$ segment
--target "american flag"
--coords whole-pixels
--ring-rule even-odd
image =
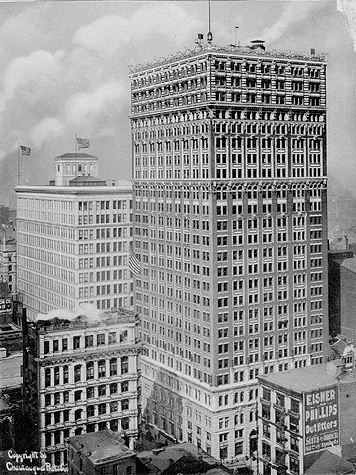
[[[141,271],[141,264],[137,256],[133,251],[132,246],[130,246],[129,266],[129,269],[133,275],[139,275]]]
[[[77,139],[78,149],[89,148],[90,146],[90,140],[86,138],[78,138],[77,136],[76,141]]]
[[[31,154],[31,148],[24,146],[20,145],[21,154],[26,156],[30,156]]]

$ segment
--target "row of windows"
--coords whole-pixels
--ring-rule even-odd
[[[309,106],[314,107],[325,106],[325,94],[321,97],[317,96],[304,95],[300,93],[295,92],[287,95],[284,91],[276,94],[266,93],[258,93],[252,90],[247,91],[227,93],[225,87],[223,91],[211,91],[211,98],[219,102],[249,104],[273,104],[299,106]],[[134,104],[135,100],[133,98],[133,104],[131,109],[133,114],[138,114],[150,111],[163,110],[169,110],[176,107],[202,103],[207,101],[208,97],[206,92],[203,90],[196,93],[178,94],[174,97],[167,98],[166,100],[160,100],[154,97],[150,100],[146,98],[141,102]]]
[[[85,337],[77,335],[69,339],[66,336],[60,339],[46,340],[44,342],[44,354],[47,354],[51,352],[55,352],[80,349],[85,347],[86,348],[96,346],[102,346],[115,344],[119,342],[121,343],[127,340],[129,331],[125,330],[119,333],[119,338],[117,331],[106,333],[99,333],[85,336]],[[128,362],[128,357],[121,357],[121,362]]]
[[[101,214],[95,216],[91,214],[80,215],[78,218],[78,225],[90,225],[95,223],[98,224],[102,224],[130,222],[132,221],[132,213],[128,214]],[[127,235],[127,228],[123,227],[122,229],[122,233],[124,237]]]
[[[85,401],[92,398],[97,398],[110,395],[127,392],[129,389],[129,381],[124,381],[117,383],[112,383],[109,385],[92,386],[85,389],[87,390],[77,390],[72,393],[72,399],[69,391],[63,391],[55,392],[51,394],[45,394],[45,406],[49,406],[61,404],[65,404],[71,402]]]
[[[217,72],[229,72],[233,73],[246,72],[249,74],[273,74],[281,76],[286,74],[296,78],[320,78],[324,73],[323,67],[314,67],[306,64],[302,65],[291,65],[283,63],[261,62],[239,58],[233,56],[228,59],[215,59],[215,61],[210,63],[204,60],[184,63],[175,68],[170,66],[168,70],[158,70],[148,75],[146,74],[142,75],[138,74],[132,78],[132,88],[135,89],[162,83],[170,83],[189,76],[202,75],[208,71],[210,66],[212,71]],[[189,80],[194,82],[194,79]]]
[[[321,91],[320,82],[312,82],[300,80],[289,81],[281,78],[272,83],[271,78],[263,78],[259,82],[256,76],[247,76],[234,74],[233,76],[212,76],[210,82],[210,96],[214,97],[214,92],[218,91],[222,89],[228,94],[234,97],[237,89],[240,94],[253,92],[260,93],[260,95],[268,97],[285,92],[287,97],[293,97],[293,93],[305,94],[309,96],[309,92],[314,95],[310,97],[321,97],[325,95],[325,90]],[[132,93],[132,104],[155,101],[161,104],[172,104],[173,97],[173,104],[184,104],[184,97],[188,96],[195,97],[202,100],[206,100],[207,96],[207,77],[203,76],[198,79],[193,79],[189,81],[182,81],[172,84],[168,87],[153,88],[147,89]],[[320,96],[320,92],[324,93]],[[257,89],[255,91],[250,90]]]
[[[90,409],[90,415],[88,415],[88,408],[91,407],[91,408],[95,406],[87,406],[87,412],[82,409],[76,409],[74,412],[74,421],[78,424],[85,421],[87,417],[94,417],[95,415],[99,415],[110,414],[110,410],[111,407],[116,410],[111,411],[112,412],[118,412],[119,405],[114,405],[106,407],[106,403],[96,405],[96,410]],[[62,424],[69,421],[69,410],[62,411],[58,411],[47,413],[45,415],[45,426],[47,427],[51,425]],[[121,421],[122,431],[124,426],[126,428],[125,430],[129,429],[129,417],[123,417],[120,419],[116,419],[115,426],[118,431],[118,422]],[[128,400],[123,400],[125,409],[123,410],[129,410],[129,405]]]
[[[245,191],[241,188],[226,190],[216,190],[214,193],[203,190],[187,190],[182,187],[173,190],[172,188],[165,189],[156,186],[150,187],[147,186],[135,189],[136,205],[140,200],[136,199],[142,196],[143,209],[149,205],[147,199],[149,198],[151,207],[154,200],[163,203],[163,199],[168,202],[174,198],[188,200],[188,199],[199,200],[208,200],[215,195],[218,201],[226,201],[229,197],[232,200],[242,200],[244,196],[249,200],[257,200],[260,195],[264,199],[270,199],[274,196],[281,199],[286,199],[288,195],[298,198],[303,198],[308,192],[312,198],[321,197],[322,192],[322,188],[318,187],[307,189],[296,187],[289,190],[287,184],[283,184],[278,190],[273,190],[272,187],[264,189],[257,186],[252,186]],[[200,204],[198,202],[194,204]]]
[[[78,210],[83,212],[92,211],[95,207],[96,211],[103,210],[121,210],[132,209],[132,200],[109,200],[111,201],[105,200],[107,201],[78,201]]]
[[[113,358],[108,362],[105,360],[100,360],[97,362],[88,362],[85,367],[85,374],[83,374],[83,365],[80,364],[73,367],[73,380],[70,381],[75,383],[90,379],[103,378],[120,374],[125,374],[129,372],[128,357],[124,356],[119,359]],[[69,381],[69,369],[67,365],[62,366],[56,366],[52,368],[45,368],[45,387],[63,384],[67,384]],[[118,374],[118,362],[119,364],[120,372]]]

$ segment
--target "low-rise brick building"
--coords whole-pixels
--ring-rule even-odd
[[[68,442],[68,467],[69,475],[78,475],[82,474],[89,475],[136,475],[136,454],[125,445],[123,439],[110,430],[105,430],[100,432],[71,437]]]

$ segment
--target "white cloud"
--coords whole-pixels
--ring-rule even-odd
[[[185,44],[192,33],[195,37],[197,32],[203,28],[204,24],[203,22],[195,19],[190,15],[181,7],[176,4],[172,4],[169,2],[158,4],[153,4],[147,5],[142,8],[137,10],[132,17],[131,28],[130,33],[145,39],[146,36],[152,33],[156,35],[161,34],[165,36],[176,38],[177,42],[181,44]]]
[[[346,25],[354,45],[354,49],[356,52],[356,4],[354,0],[338,0],[337,5],[337,9],[343,13],[344,15]]]
[[[48,30],[48,22],[43,22],[43,18],[45,18],[46,14],[50,7],[48,4],[35,3],[24,8],[17,9],[13,4],[9,9],[14,6],[16,12],[7,18],[4,22],[0,24],[0,56],[3,61],[32,50],[35,43],[37,45],[37,49],[41,49],[41,44],[45,44],[49,34],[54,30]],[[5,11],[6,7],[1,3],[1,8]]]
[[[280,2],[283,10],[281,15],[275,23],[271,27],[266,29],[262,31],[261,36],[266,43],[270,44],[276,41],[284,35],[294,22],[295,23],[305,20],[309,14],[311,10],[318,8],[318,1],[314,1],[309,3],[303,1],[303,9],[301,6],[299,1],[289,1],[285,2]]]
[[[6,71],[3,83],[3,99],[5,103],[11,101],[15,96],[19,88],[28,88],[29,83],[33,84],[37,90],[42,88],[50,83],[55,83],[61,71],[61,61],[64,55],[63,51],[58,51],[53,54],[42,50],[32,52],[29,56],[23,57],[18,57],[11,62]]]
[[[116,137],[118,133],[118,129],[112,126],[106,126],[108,127],[104,127],[98,131],[98,136],[103,137]]]
[[[203,22],[194,19],[178,5],[168,3],[144,5],[133,14],[130,20],[124,18],[118,15],[108,15],[100,18],[89,24],[78,29],[73,38],[74,43],[104,55],[113,55],[122,46],[134,41],[137,44],[146,40],[148,35],[155,34],[156,36],[163,35],[170,38],[175,38],[179,44],[184,44],[192,33],[197,33],[202,28]]]
[[[125,43],[129,40],[127,36],[127,32],[129,29],[129,22],[125,19],[117,15],[109,15],[100,18],[88,25],[81,27],[75,34],[73,40],[74,43],[100,53],[102,55],[112,55],[119,48],[121,44]]]
[[[36,146],[40,147],[46,142],[53,142],[54,137],[61,136],[64,131],[64,126],[59,119],[49,117],[44,119],[33,128],[30,135],[32,143]]]
[[[65,105],[65,114],[67,123],[76,124],[89,124],[94,119],[110,104],[117,104],[119,99],[123,94],[123,88],[120,82],[115,80],[100,85],[97,89],[92,92],[80,92],[73,95],[68,99]]]

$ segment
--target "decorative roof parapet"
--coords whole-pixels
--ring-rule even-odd
[[[290,60],[296,60],[320,62],[326,62],[327,56],[326,52],[318,55],[307,53],[300,54],[289,51],[285,52],[282,52],[274,50],[268,51],[260,49],[259,50],[253,49],[247,46],[240,46],[230,45],[223,47],[209,44],[201,46],[197,46],[193,49],[188,49],[184,52],[179,52],[174,55],[172,54],[165,58],[163,57],[132,66],[131,64],[129,67],[130,73],[135,73],[160,66],[191,57],[197,56],[203,53],[215,52],[228,53],[226,54],[235,53],[242,55],[266,57],[276,58]]]
[[[269,190],[286,189],[290,190],[299,189],[309,190],[314,189],[327,189],[327,179],[324,177],[312,177],[308,178],[304,178],[302,182],[299,178],[288,178],[276,180],[273,177],[267,180],[259,181],[255,179],[239,179],[235,180],[219,179],[210,179],[195,181],[192,183],[189,179],[172,182],[156,182],[155,180],[142,182],[138,181],[133,181],[133,188],[136,190],[144,189],[153,191],[166,189],[178,191],[186,190],[189,191],[201,189],[213,193],[219,191],[234,191],[238,190],[243,191],[255,190],[258,191]]]

